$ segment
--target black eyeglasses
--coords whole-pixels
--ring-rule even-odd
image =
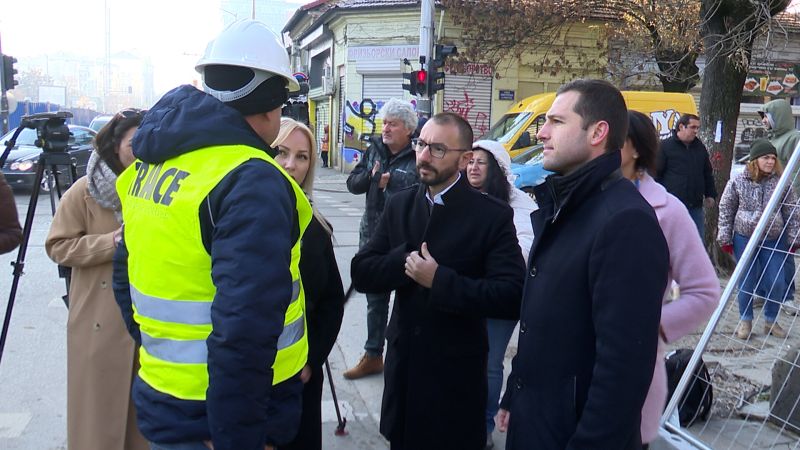
[[[417,153],[422,153],[426,147],[429,148],[429,151],[432,157],[439,159],[442,159],[448,151],[469,151],[472,149],[448,149],[445,145],[436,143],[428,143],[423,140],[418,138],[414,138],[411,142],[414,149]]]
[[[141,117],[148,111],[136,108],[128,108],[122,110],[117,113],[117,116],[124,118],[128,118]]]

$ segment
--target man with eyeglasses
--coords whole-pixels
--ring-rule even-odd
[[[685,205],[697,227],[701,240],[704,236],[704,208],[714,207],[717,194],[707,148],[697,136],[700,126],[700,120],[698,116],[686,113],[680,117],[671,136],[661,142],[659,159],[656,180]]]
[[[397,99],[391,99],[381,106],[379,114],[382,120],[380,136],[373,138],[370,145],[357,165],[351,172],[347,180],[348,190],[355,195],[366,194],[366,206],[360,225],[360,248],[366,245],[375,229],[388,199],[397,192],[417,183],[414,152],[411,147],[411,138],[417,124],[417,115],[411,103]],[[355,366],[344,372],[344,377],[348,379],[357,379],[382,372],[386,325],[388,320],[390,291],[378,293],[367,293],[367,337],[364,347],[365,353]]]
[[[486,317],[513,319],[518,317],[524,272],[524,263],[518,245],[510,206],[472,188],[462,173],[471,157],[473,133],[469,124],[456,113],[440,113],[429,119],[413,143],[421,185],[395,194],[388,203],[372,238],[352,260],[351,273],[355,288],[364,292],[397,291],[388,331],[380,431],[391,443],[392,450],[413,449],[482,449],[486,443],[485,411],[487,395],[487,350]]]

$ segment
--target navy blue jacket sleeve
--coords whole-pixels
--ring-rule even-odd
[[[260,450],[268,443],[266,433],[273,374],[272,368],[277,352],[277,342],[283,328],[285,313],[291,299],[292,279],[290,268],[293,230],[297,227],[295,201],[285,178],[273,167],[265,163],[249,162],[232,171],[223,192],[211,193],[219,199],[211,218],[214,225],[211,238],[212,280],[217,290],[211,309],[212,331],[207,340],[209,385],[207,392],[207,413],[213,444],[217,450]]]
[[[130,292],[130,287],[128,275],[128,253],[124,238],[124,229],[123,227],[122,239],[118,245],[113,258],[113,265],[112,286],[117,304],[120,308],[124,322],[129,333],[137,344],[141,346],[141,336],[138,324],[133,320],[132,300]]]

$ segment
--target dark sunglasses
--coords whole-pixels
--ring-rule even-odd
[[[117,116],[124,118],[128,118],[141,117],[148,111],[136,108],[128,108],[122,110],[117,113]]]

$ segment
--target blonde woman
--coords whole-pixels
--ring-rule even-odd
[[[322,366],[334,344],[342,322],[344,299],[343,286],[333,250],[331,226],[314,207],[314,216],[303,237],[300,270],[305,296],[309,347],[307,364],[301,373],[301,378],[304,382],[302,418],[298,434],[293,442],[285,446],[280,446],[282,450],[321,449],[321,402],[323,379]],[[271,146],[279,151],[275,159],[302,188],[312,202],[313,185],[316,162],[315,140],[309,128],[297,121],[283,117],[281,121],[280,133]]]

